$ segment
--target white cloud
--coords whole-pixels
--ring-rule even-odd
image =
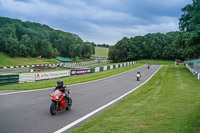
[[[162,33],[166,33],[170,31],[178,31],[178,26],[176,23],[172,22],[167,22],[169,23],[152,24],[144,26],[143,25],[139,25],[133,26],[128,28],[128,27],[125,28],[121,27],[105,26],[101,26],[89,23],[87,23],[86,22],[85,27],[90,29],[88,33],[85,34],[85,32],[79,32],[78,34],[85,40],[91,41],[102,44],[103,43],[105,43],[113,45],[118,41],[124,37],[131,37],[140,35],[144,35],[148,33],[155,33],[159,32]]]
[[[93,0],[95,1],[87,0],[45,0],[32,0],[24,2],[23,1],[7,0],[0,0],[0,15],[5,14],[9,15],[4,17],[16,18],[24,20],[37,22],[48,25],[52,27],[76,34],[83,38],[84,41],[92,41],[96,43],[104,43],[113,44],[125,36],[129,37],[151,33],[159,32],[164,33],[178,30],[178,18],[175,16],[179,16],[181,14],[170,16],[174,13],[178,13],[176,11],[160,10],[163,6],[166,10],[169,6],[170,9],[175,9],[177,5],[183,6],[191,0],[167,0],[169,1],[150,0],[146,1],[142,0],[138,1],[138,0]],[[158,7],[156,9],[153,7]]]

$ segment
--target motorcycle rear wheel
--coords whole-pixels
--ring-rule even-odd
[[[50,111],[51,115],[55,115],[57,112],[57,107],[55,102],[52,102],[50,106]]]

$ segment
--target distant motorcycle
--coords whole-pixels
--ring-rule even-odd
[[[65,95],[65,93],[61,91],[57,90],[56,90],[52,92],[50,96],[51,98],[52,103],[51,103],[50,108],[50,112],[53,116],[54,115],[58,112],[57,111],[65,110],[63,109],[70,110],[72,105],[72,100],[69,96],[66,100]],[[71,92],[70,90],[67,90],[68,94],[68,96]]]
[[[137,77],[137,81],[139,81],[141,77],[141,75],[139,73],[135,76]]]
[[[147,65],[148,70],[149,69],[151,64],[150,61]]]

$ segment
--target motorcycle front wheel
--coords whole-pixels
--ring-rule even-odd
[[[52,102],[50,106],[50,111],[51,115],[55,115],[57,112],[57,106],[56,102]]]
[[[68,103],[67,102],[68,106],[67,105],[66,110],[70,110],[72,105],[72,100],[69,96]]]

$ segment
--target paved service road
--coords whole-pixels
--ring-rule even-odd
[[[91,112],[115,99],[131,90],[144,82],[157,70],[162,66],[156,65],[152,65],[150,69],[145,66],[140,67],[124,73],[111,77],[96,81],[83,84],[73,85],[67,87],[71,89],[72,94],[71,95],[73,102],[71,110],[58,112],[55,116],[50,115],[49,108],[51,103],[50,98],[50,94],[53,89],[49,89],[27,92],[18,93],[14,94],[2,95],[7,91],[0,93],[0,133],[34,133],[38,132],[43,133],[51,133],[56,131],[60,129]],[[136,81],[136,73],[138,69],[141,71],[142,77],[141,81]],[[76,126],[71,128],[75,128]]]
[[[13,73],[24,72],[28,72],[29,70],[29,68],[20,68],[18,69],[7,69],[3,70],[5,69],[2,70],[1,68],[0,73]]]

